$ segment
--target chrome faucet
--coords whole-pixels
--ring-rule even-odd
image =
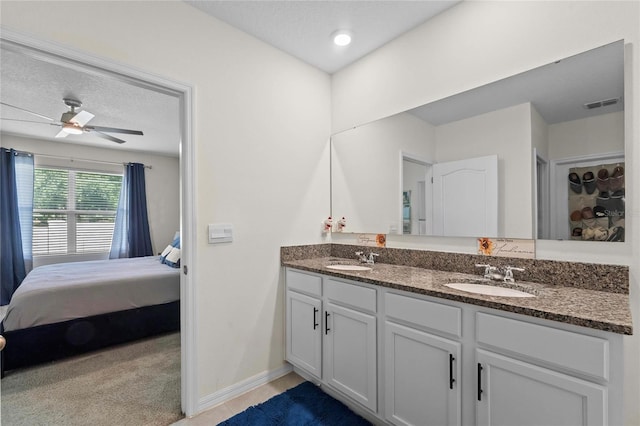
[[[360,251],[354,253],[358,256],[358,260],[362,263],[373,264],[375,264],[375,257],[380,256],[376,253],[372,253],[374,252],[369,253],[368,258],[367,256],[364,252]]]
[[[489,265],[490,264],[477,264],[474,266],[484,268],[483,278],[493,280],[500,280],[504,279],[504,275],[500,274],[499,270],[497,267]]]
[[[507,283],[514,283],[515,281],[513,274],[513,271],[523,271],[526,269],[517,267],[507,266],[501,269],[497,267],[486,264],[477,264],[474,266],[484,268],[483,278],[493,280],[503,281]]]
[[[522,268],[514,267],[510,266],[506,266],[504,269],[504,282],[513,283],[515,282],[512,271],[523,271],[526,269]]]

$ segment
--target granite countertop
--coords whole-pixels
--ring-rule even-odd
[[[453,282],[481,282],[482,276],[462,273],[440,271],[406,266],[376,263],[371,271],[339,271],[326,268],[329,264],[357,264],[353,260],[340,259],[333,257],[320,257],[308,259],[283,261],[282,265],[299,269],[405,291],[516,313],[621,334],[632,335],[632,323],[628,294],[528,282],[516,282],[516,288],[520,288],[537,296],[524,298],[493,296],[470,293],[446,287],[445,284]],[[497,281],[491,281],[492,284],[502,284]]]

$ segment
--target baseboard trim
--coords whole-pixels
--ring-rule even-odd
[[[292,366],[287,363],[277,369],[263,372],[206,396],[199,399],[196,414],[200,413],[230,400],[247,392],[281,377],[293,371]]]

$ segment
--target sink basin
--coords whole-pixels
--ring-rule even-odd
[[[341,264],[337,264],[335,265],[331,265],[325,266],[329,269],[347,271],[369,271],[373,268],[369,267],[357,265]]]
[[[510,288],[496,286],[483,284],[463,283],[449,283],[444,286],[455,289],[467,292],[492,296],[511,297],[535,297],[535,295],[522,291]]]

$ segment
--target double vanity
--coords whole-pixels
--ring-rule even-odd
[[[381,248],[375,264],[359,263],[353,254],[363,247],[332,244],[313,246],[284,247],[281,254],[286,280],[286,358],[301,375],[314,382],[374,423],[403,425],[580,424],[584,425],[623,424],[623,335],[632,333],[628,294],[628,272],[627,267],[532,260],[489,258],[494,261],[525,269],[515,273],[515,284],[485,280],[475,264],[487,262],[482,256]],[[452,284],[479,285],[523,292],[527,297],[470,292]]]

